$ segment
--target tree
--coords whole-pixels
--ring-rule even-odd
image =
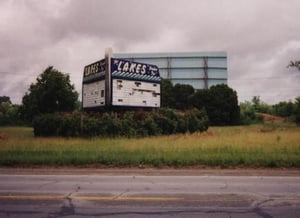
[[[295,105],[295,120],[298,125],[300,125],[300,96],[296,98]]]
[[[16,125],[21,124],[19,113],[19,105],[13,105],[11,102],[10,97],[4,96],[0,96],[0,126],[9,125]]]
[[[295,112],[296,106],[292,103],[294,102],[288,101],[290,102],[280,102],[274,105],[273,106],[274,110],[274,114],[278,116],[287,117],[285,118],[293,116]]]
[[[300,72],[300,60],[297,61],[297,60],[293,61],[290,61],[289,65],[286,67],[296,67]]]
[[[251,102],[247,101],[245,102],[240,104],[240,123],[246,125],[247,125],[258,122],[257,121],[257,117],[255,109]]]
[[[161,106],[164,107],[173,107],[175,102],[175,99],[173,93],[173,85],[170,80],[166,79],[162,79],[161,82]]]
[[[77,100],[78,98],[78,94],[75,90],[74,85],[71,84],[69,75],[62,73],[50,66],[51,67],[46,68],[44,72],[37,77],[35,84],[31,84],[29,89],[23,98],[22,102],[23,104],[21,110],[22,115],[25,120],[30,121],[36,116],[41,114],[59,112],[66,112],[75,110]]]
[[[238,103],[237,93],[232,89],[225,84],[221,84],[210,87],[210,89],[203,89],[195,91],[193,87],[189,85],[181,84],[176,84],[174,87],[169,80],[162,80],[161,87],[161,95],[162,107],[166,107],[183,110],[190,109],[194,107],[201,110],[205,110],[209,118],[210,124],[215,125],[234,125],[239,124],[240,120],[240,109]]]
[[[240,113],[240,109],[238,105],[238,99],[236,91],[235,91],[229,87],[225,84],[219,84],[221,85],[216,85],[211,87],[210,89],[211,101],[209,106],[207,110],[208,115],[214,125],[235,125],[239,123]]]
[[[239,124],[240,118],[240,109],[238,105],[238,100],[236,91],[224,84],[220,84],[211,87],[207,90],[200,90],[195,93],[190,99],[191,104],[195,107],[199,109],[204,108],[206,111],[210,121],[210,124],[215,125],[234,125]]]
[[[252,103],[255,110],[255,112],[264,113],[273,114],[273,110],[272,106],[269,105],[262,101],[261,101],[259,96],[254,96],[252,99]]]
[[[295,104],[295,119],[297,124],[299,125],[300,123],[300,97],[299,95],[296,99]],[[300,60],[296,60],[294,61],[290,61],[289,65],[287,66],[290,67],[296,67],[300,72]]]
[[[194,94],[195,92],[194,88],[190,85],[184,84],[176,84],[174,87],[170,80],[166,79],[162,79],[161,84],[161,106],[163,107],[167,107],[171,108],[184,110],[190,108],[189,101],[190,96]]]
[[[10,104],[11,104],[11,102],[10,97],[6,96],[0,96],[0,104],[4,102],[6,102]]]
[[[211,101],[210,90],[208,89],[200,89],[193,94],[195,95],[190,96],[189,100],[189,104],[199,109],[206,109],[207,107],[207,102],[209,102]]]
[[[183,84],[176,84],[173,89],[173,95],[175,99],[174,106],[173,106],[174,108],[184,110],[189,108],[190,107],[189,102],[189,97],[193,95],[195,91],[193,87],[191,85]]]
[[[258,110],[260,103],[261,105],[260,97],[258,96],[253,96],[252,100],[251,100],[255,110],[257,111],[257,108]]]

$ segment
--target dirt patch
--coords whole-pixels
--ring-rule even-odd
[[[8,138],[9,137],[4,134],[0,132],[0,140],[7,140]]]
[[[166,136],[167,137],[173,140],[183,139],[192,138],[197,138],[195,139],[202,138],[210,137],[214,136],[214,133],[212,131],[208,130],[204,132],[198,132],[190,134],[178,134]]]
[[[267,121],[268,123],[268,121],[275,122],[283,122],[286,120],[282,117],[276,116],[264,113],[258,113],[256,114],[263,117],[263,121]]]

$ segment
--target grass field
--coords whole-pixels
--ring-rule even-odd
[[[9,127],[0,127],[0,166],[32,166],[39,165],[62,166],[72,166],[101,165],[121,167],[126,166],[153,166],[157,167],[168,166],[182,167],[185,166],[210,166],[233,167],[300,167],[300,128],[289,124],[282,123],[280,124],[257,125],[249,126],[225,127],[211,127],[208,131],[203,133],[188,134],[143,138],[94,138],[90,139],[74,138],[34,138],[31,128]]]

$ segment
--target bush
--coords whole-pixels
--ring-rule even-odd
[[[33,120],[34,135],[37,136],[55,136],[60,135],[59,131],[58,131],[60,126],[61,128],[62,124],[62,117],[57,114],[46,114],[38,116]]]
[[[36,117],[33,122],[34,134],[36,136],[79,136],[81,131],[80,130],[80,114],[44,114]]]
[[[189,99],[189,104],[198,109],[205,108],[211,125],[223,126],[224,125],[235,125],[239,124],[240,120],[240,109],[238,103],[237,93],[231,88],[224,84],[221,84],[212,86],[208,89],[197,90],[199,91],[188,97]]]
[[[247,101],[245,102],[240,104],[240,123],[243,125],[248,125],[262,122],[263,121],[263,117],[262,116],[257,114],[255,109],[254,105],[251,104],[251,102],[247,102]]]
[[[80,123],[80,114],[67,114],[61,117],[62,122],[60,127],[59,130],[59,135],[68,137],[73,136],[79,136],[81,132]]]
[[[152,113],[152,117],[157,126],[160,128],[162,134],[167,135],[176,133],[176,124],[177,124],[176,120],[177,116],[174,111],[174,110],[166,108],[162,108],[164,109],[160,109],[157,113]]]
[[[83,136],[87,136],[91,137],[94,136],[98,136],[103,135],[104,132],[106,132],[104,128],[101,124],[100,120],[96,119],[93,117],[84,117],[83,120],[84,125],[82,126],[82,130],[81,135]]]
[[[200,132],[205,131],[208,129],[209,120],[206,114],[206,112],[198,110],[199,109],[193,109],[189,111],[188,112],[186,116],[187,122],[187,127],[188,131],[192,133],[198,131]]]
[[[92,137],[96,136],[109,137],[119,137],[117,136],[128,137],[153,136],[162,134],[166,135],[170,134],[203,131],[207,130],[208,126],[208,118],[205,112],[197,109],[189,110],[185,112],[180,112],[172,109],[164,108],[153,111],[138,111],[116,112],[97,114],[82,114],[78,113],[68,114],[46,114],[36,117],[33,123],[34,131],[35,136],[57,136],[72,137],[77,136]]]

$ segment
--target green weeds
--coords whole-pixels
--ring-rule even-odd
[[[139,138],[97,138],[83,139],[79,138],[45,137],[33,137],[32,128],[0,128],[0,166],[26,166],[39,165],[62,166],[102,165],[118,167],[138,166],[147,166],[162,167],[166,166],[181,167],[202,165],[209,166],[232,167],[300,167],[300,128],[295,126],[287,128],[276,128],[271,131],[265,132],[261,132],[262,125],[255,126],[231,127],[214,127],[203,133],[185,134]]]

